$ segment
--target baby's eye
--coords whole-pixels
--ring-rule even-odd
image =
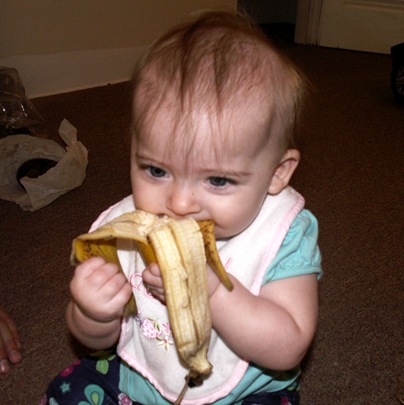
[[[159,178],[165,177],[166,175],[166,171],[160,168],[153,166],[148,166],[147,169],[149,173],[152,177]]]
[[[227,178],[223,177],[213,176],[215,177],[209,177],[209,182],[212,186],[217,187],[219,188],[224,187],[230,183],[231,183],[231,180]]]

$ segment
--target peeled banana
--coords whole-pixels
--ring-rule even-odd
[[[227,289],[231,290],[233,286],[221,262],[216,247],[213,221],[203,221],[197,222],[191,218],[175,220],[166,216],[159,217],[141,210],[137,210],[122,215],[92,232],[78,236],[73,242],[71,262],[74,265],[94,256],[100,256],[119,265],[116,246],[116,238],[130,239],[136,241],[138,248],[147,264],[154,262],[158,263],[162,275],[169,318],[178,354],[189,369],[188,385],[198,385],[211,373],[212,367],[208,360],[207,355],[212,326],[207,281],[206,262],[211,267]],[[134,300],[130,305],[135,310]]]

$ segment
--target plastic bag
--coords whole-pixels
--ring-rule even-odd
[[[88,161],[88,151],[81,142],[77,141],[77,129],[64,118],[59,128],[59,135],[67,145],[66,150],[53,140],[43,139],[28,135],[13,135],[0,139],[0,198],[18,203],[25,210],[34,211],[45,206],[63,194],[81,185],[85,178]],[[47,159],[55,162],[55,166],[50,168],[43,174],[33,178],[25,177],[18,179],[17,173],[21,166],[32,159]]]
[[[13,68],[5,67],[0,67],[0,137],[15,134],[30,134],[38,132],[38,124],[43,124],[44,120],[35,108],[31,101],[25,96],[25,89],[17,70]]]

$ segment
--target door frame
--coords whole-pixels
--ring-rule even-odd
[[[318,45],[321,11],[323,0],[298,0],[297,3],[295,30],[295,34],[294,39],[296,43],[307,45]]]

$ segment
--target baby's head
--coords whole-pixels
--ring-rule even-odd
[[[170,164],[182,165],[182,172],[189,172],[195,166],[212,173],[211,178],[221,179],[232,173],[245,173],[251,169],[243,166],[257,157],[258,162],[262,156],[261,174],[268,183],[260,192],[258,200],[251,203],[260,206],[253,209],[258,212],[266,193],[276,194],[286,186],[299,158],[298,152],[289,154],[306,84],[302,76],[288,59],[281,54],[261,33],[243,19],[224,13],[206,13],[192,21],[176,27],[155,42],[140,63],[134,77],[133,142],[132,166],[141,166],[144,155],[152,156],[156,147],[161,152],[151,166],[163,169],[164,173],[171,171]],[[270,186],[271,180],[276,174],[277,168],[284,159],[293,161],[291,173],[279,184]],[[138,206],[139,194],[136,190],[140,183],[135,180],[140,171],[132,168],[132,182],[135,200]],[[195,213],[157,212],[177,216],[185,215],[204,216]],[[153,179],[159,174],[153,172]],[[160,208],[153,211],[166,211]],[[232,161],[239,159],[238,164]]]
[[[155,115],[163,107],[169,108],[172,122],[172,136],[186,136],[185,143],[192,137],[189,131],[196,128],[195,118],[200,114],[207,114],[213,125],[218,125],[224,137],[228,133],[227,129],[234,117],[241,114],[247,117],[249,107],[253,106],[258,107],[254,119],[266,124],[266,130],[261,141],[265,145],[270,144],[282,154],[293,144],[295,126],[307,84],[291,62],[274,47],[263,34],[242,18],[224,13],[207,13],[192,21],[176,27],[155,42],[139,65],[134,77],[134,139],[147,135],[154,120]]]

